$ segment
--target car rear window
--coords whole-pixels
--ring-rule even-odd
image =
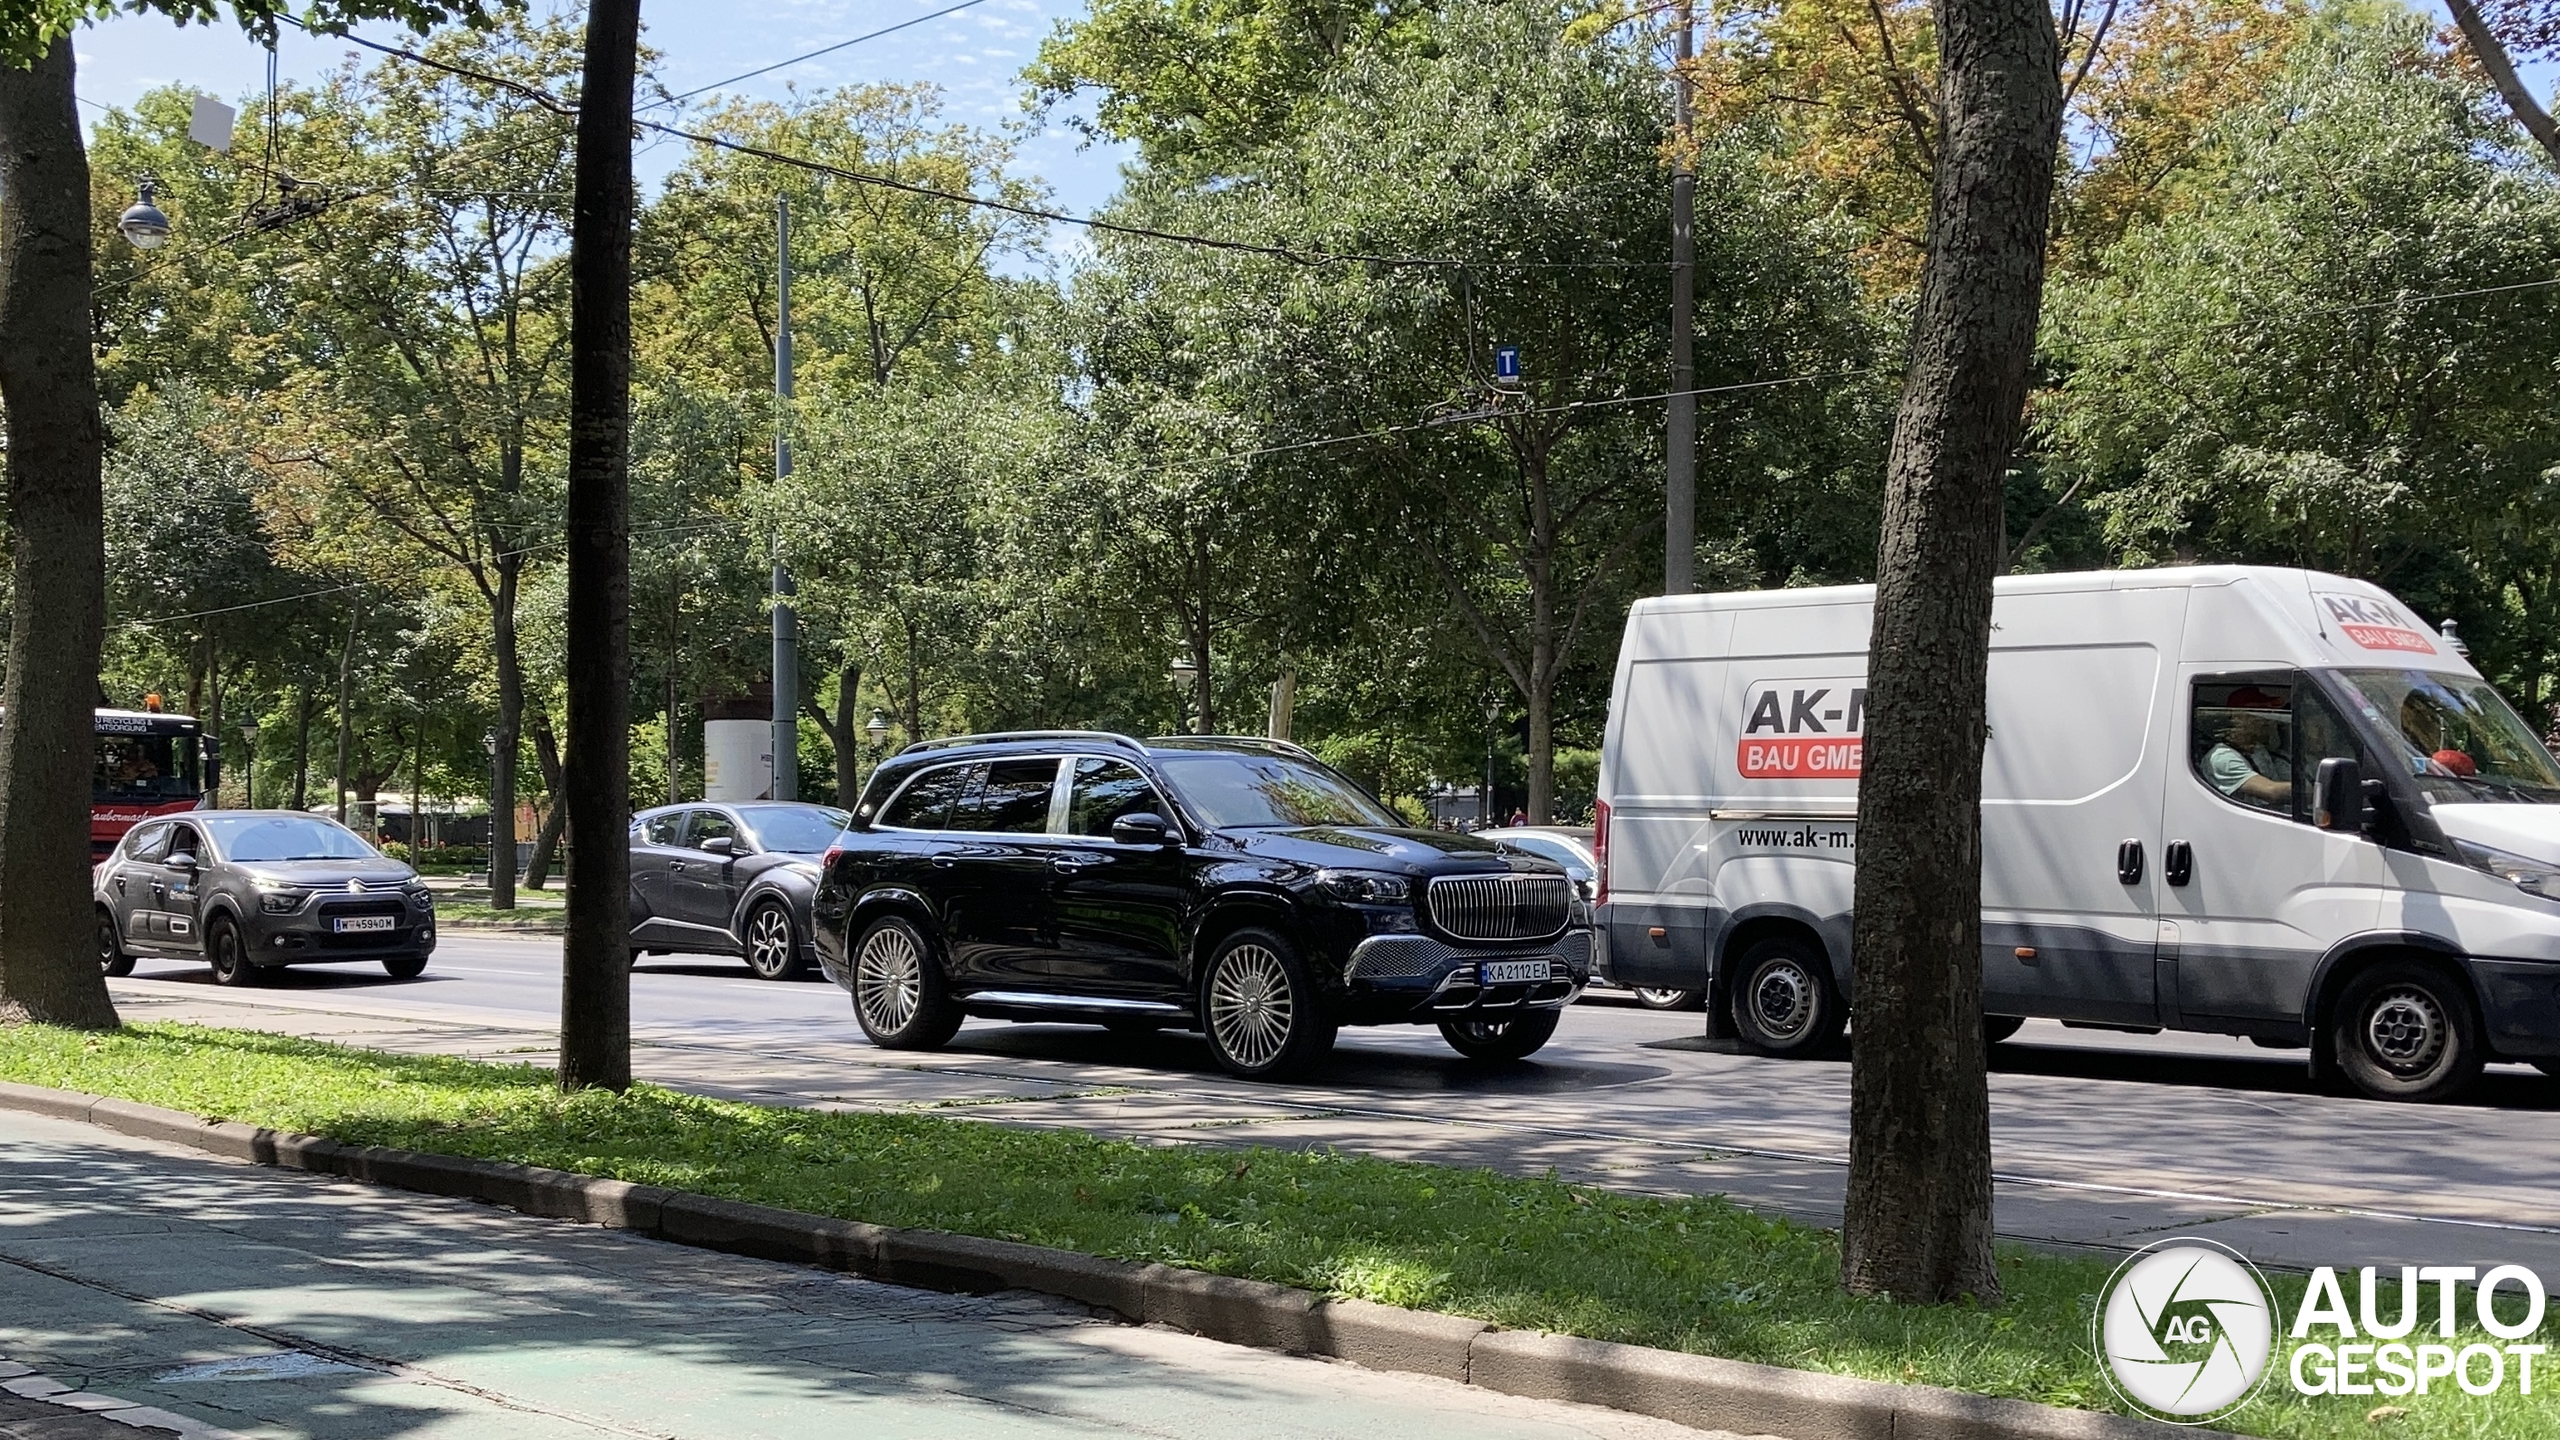
[[[969,807],[965,818],[954,820],[949,828],[981,832],[1036,834],[1049,832],[1052,801],[1060,763],[1056,757],[1033,759],[1014,759],[991,762],[974,804]]]
[[[952,811],[968,790],[972,772],[982,767],[964,763],[937,766],[913,778],[891,803],[878,823],[890,827],[926,830],[948,829]]]

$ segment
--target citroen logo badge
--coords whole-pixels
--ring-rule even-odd
[[[351,878],[346,882],[345,890],[350,893],[364,893],[365,887],[361,879]]]

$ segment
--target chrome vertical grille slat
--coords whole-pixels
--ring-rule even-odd
[[[1441,931],[1455,938],[1483,941],[1532,940],[1558,936],[1567,926],[1575,899],[1571,882],[1562,876],[1530,874],[1480,875],[1433,878],[1427,892],[1431,918]]]

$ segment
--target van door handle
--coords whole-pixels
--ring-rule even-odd
[[[2182,839],[2170,841],[2164,849],[2163,874],[2168,885],[2175,887],[2185,887],[2192,880],[2193,856],[2190,843]]]
[[[2120,883],[2128,886],[2141,883],[2144,871],[2144,849],[2141,841],[2137,839],[2126,839],[2120,843],[2117,854],[2117,872]]]

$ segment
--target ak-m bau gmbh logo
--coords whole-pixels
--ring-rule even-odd
[[[2285,1366],[2272,1364],[2284,1319],[2272,1287],[2248,1260],[2214,1241],[2180,1237],[2159,1242],[2128,1257],[2102,1290],[2093,1323],[2093,1344],[2118,1395],[2143,1414],[2180,1423],[2203,1424],[2226,1416],[2253,1398],[2278,1367],[2302,1395],[2426,1395],[2434,1388],[2483,1398],[2513,1385],[2519,1394],[2531,1395],[2534,1363],[2548,1348],[2541,1343],[2517,1343],[2537,1334],[2545,1317],[2545,1292],[2536,1271],[2517,1265],[2400,1267],[2396,1308],[2384,1306],[2376,1268],[2356,1271],[2358,1303],[2351,1310],[2335,1267],[2313,1269],[2288,1337],[2293,1342]],[[2459,1334],[2459,1290],[2469,1286],[2478,1330],[2502,1344]],[[2440,1343],[2425,1343],[2419,1325],[2429,1318]]]

